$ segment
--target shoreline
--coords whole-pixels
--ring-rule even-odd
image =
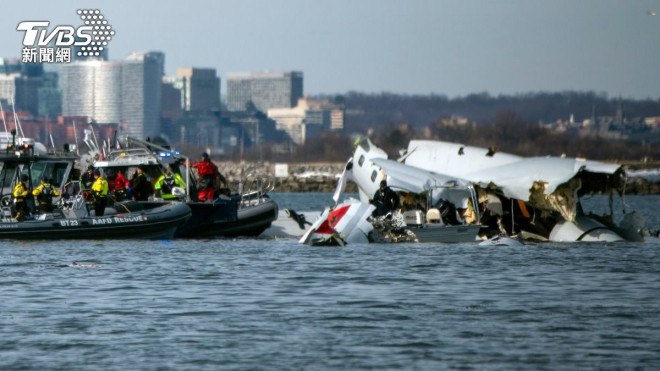
[[[238,184],[240,180],[260,175],[268,175],[274,178],[275,183],[274,192],[334,192],[336,188],[339,177],[343,171],[345,163],[294,163],[286,164],[286,175],[279,169],[281,176],[276,176],[276,164],[268,163],[261,164],[248,162],[239,163],[219,162],[215,161],[220,171],[232,185]],[[631,195],[660,195],[660,181],[652,181],[639,176],[628,177],[624,194]],[[358,191],[357,186],[354,182],[347,182],[346,192],[354,193]]]
[[[230,184],[234,185],[238,184],[240,180],[244,180],[259,175],[268,175],[275,181],[274,192],[334,192],[336,188],[338,179],[343,171],[345,163],[306,163],[286,164],[287,170],[286,175],[282,174],[276,174],[275,164],[266,163],[262,164],[252,163],[245,163],[239,164],[220,162],[215,162],[221,172],[226,178]],[[352,182],[348,182],[345,192],[351,192],[355,193],[358,189],[356,184]]]

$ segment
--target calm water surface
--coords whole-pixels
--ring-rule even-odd
[[[660,240],[651,238],[642,243],[586,244],[541,244],[518,247],[482,247],[471,244],[447,244],[353,245],[342,248],[301,246],[290,240],[235,239],[231,240],[0,242],[0,369],[188,370],[358,369],[419,370],[457,369],[468,370],[558,370],[627,369],[652,370],[660,369]],[[312,211],[329,203],[330,194],[274,194],[282,206]],[[657,196],[629,197],[628,202],[650,220],[652,230],[660,228]],[[606,204],[605,197],[587,200],[596,205]]]

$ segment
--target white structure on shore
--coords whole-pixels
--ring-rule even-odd
[[[342,107],[327,100],[317,100],[306,98],[300,98],[298,102],[297,106],[292,108],[283,108],[269,109],[267,112],[268,117],[276,122],[276,129],[285,131],[294,143],[299,144],[304,144],[306,140],[314,137],[323,131],[329,131],[342,130],[344,122],[344,111]]]

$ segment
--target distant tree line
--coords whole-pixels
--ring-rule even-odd
[[[559,93],[542,92],[513,95],[492,96],[487,93],[471,94],[464,97],[451,98],[441,95],[401,95],[388,93],[368,94],[352,92],[327,98],[334,99],[335,102],[344,104],[346,111],[346,129],[350,132],[362,132],[370,128],[375,128],[389,122],[406,123],[415,128],[422,128],[433,124],[438,118],[451,117],[463,117],[480,125],[492,123],[499,111],[515,111],[524,121],[539,122],[551,122],[561,119],[567,120],[572,113],[578,121],[595,116],[614,116],[620,101],[626,117],[639,117],[660,116],[660,99],[636,100],[616,97],[611,99],[604,93],[566,91]]]
[[[613,162],[631,162],[644,160],[655,161],[660,160],[660,139],[643,142],[635,142],[624,140],[614,140],[597,137],[584,137],[572,136],[567,133],[554,132],[540,126],[535,122],[526,121],[514,111],[502,111],[497,113],[491,123],[482,125],[472,124],[460,126],[446,126],[443,120],[439,120],[424,130],[417,130],[407,125],[387,124],[383,130],[374,131],[370,138],[394,159],[400,149],[405,148],[411,139],[426,139],[447,141],[488,148],[492,147],[504,152],[525,156],[551,156],[585,157],[589,159]]]
[[[397,158],[399,149],[406,148],[410,139],[429,139],[449,141],[484,147],[496,147],[501,151],[526,156],[565,155],[571,157],[585,156],[590,159],[608,161],[638,161],[643,159],[660,160],[660,140],[649,138],[639,141],[612,140],[596,137],[582,137],[551,131],[540,126],[539,122],[552,122],[560,119],[567,120],[572,113],[577,120],[602,116],[614,116],[620,103],[626,117],[645,117],[660,116],[660,99],[635,100],[620,98],[608,98],[605,93],[598,94],[591,92],[534,93],[493,97],[486,93],[475,94],[451,99],[441,95],[427,95],[367,94],[351,92],[344,95],[324,96],[344,105],[346,112],[344,133],[323,133],[318,137],[310,139],[302,146],[293,146],[284,152],[279,145],[269,144],[247,150],[242,155],[242,159],[295,162],[329,162],[344,161],[352,154],[354,137],[358,135],[367,135],[393,158]],[[446,125],[446,118],[465,117],[470,124],[462,125]]]

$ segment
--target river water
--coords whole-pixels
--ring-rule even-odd
[[[292,240],[236,239],[153,241],[114,241],[0,242],[0,370],[56,369],[61,370],[299,370],[345,369],[431,370],[448,369],[475,370],[654,370],[660,368],[660,240],[650,237],[642,243],[547,243],[515,247],[484,247],[473,244],[448,244],[350,245],[342,248],[301,246]],[[273,194],[280,205],[301,211],[318,209],[330,203],[330,194]],[[649,229],[659,229],[658,196],[628,197],[627,202],[647,218]],[[606,199],[597,196],[586,202],[605,208]]]

